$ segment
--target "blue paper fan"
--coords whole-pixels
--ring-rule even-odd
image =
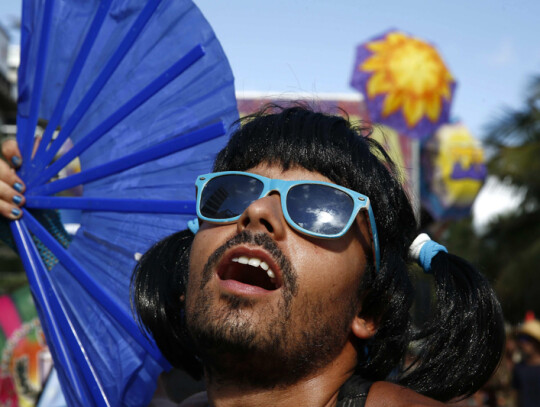
[[[210,171],[213,158],[226,142],[226,130],[238,118],[232,74],[226,58],[212,30],[198,9],[189,0],[23,0],[17,138],[23,157],[23,166],[18,173],[26,184],[26,207],[38,209],[82,209],[81,225],[67,251],[25,210],[21,220],[12,222],[11,228],[25,266],[66,400],[72,406],[139,406],[148,404],[154,391],[157,376],[170,366],[152,342],[141,333],[131,314],[129,291],[130,277],[138,256],[160,238],[184,228],[194,213],[194,180],[198,174]],[[35,235],[60,261],[49,274],[38,254],[31,235]],[[80,160],[81,172],[56,180],[57,174],[77,156]],[[44,127],[42,140],[32,159],[32,150],[37,125]],[[81,197],[56,196],[77,185],[84,185]],[[68,138],[74,146],[61,157],[52,161]]]

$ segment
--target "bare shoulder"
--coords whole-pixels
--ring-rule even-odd
[[[188,398],[181,403],[178,407],[206,407],[208,406],[208,402],[207,393],[205,392],[201,392],[193,395]]]
[[[369,392],[366,402],[366,407],[440,407],[445,405],[440,402],[422,395],[411,390],[395,384],[381,381],[373,384]]]

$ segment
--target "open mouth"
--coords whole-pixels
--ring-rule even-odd
[[[259,287],[268,291],[278,290],[281,286],[281,282],[278,275],[271,268],[266,261],[258,257],[248,256],[243,255],[232,257],[230,260],[218,273],[219,278],[222,280],[234,280],[243,284]]]

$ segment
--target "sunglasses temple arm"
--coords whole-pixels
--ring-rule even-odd
[[[199,222],[198,218],[195,218],[187,222],[187,226],[190,231],[195,235],[198,232],[199,228]]]
[[[380,254],[378,234],[375,220],[373,212],[371,206],[370,202],[368,200],[367,206],[367,210],[373,243],[373,247],[375,262],[376,271],[379,272],[380,266]]]

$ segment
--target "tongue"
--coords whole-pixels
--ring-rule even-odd
[[[275,284],[270,279],[265,271],[260,268],[247,265],[243,265],[236,263],[228,268],[220,277],[223,280],[233,280],[238,281],[244,284],[255,286],[268,290],[275,290],[276,288]]]

